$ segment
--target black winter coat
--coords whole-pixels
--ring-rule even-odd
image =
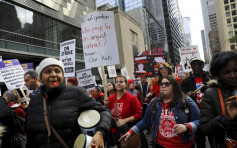
[[[181,87],[184,93],[186,94],[188,92],[197,90],[196,89],[196,84],[195,79],[192,72],[190,72],[190,75],[183,80],[181,84]],[[203,74],[202,78],[203,84],[205,84],[212,79],[212,76],[211,76],[205,72],[203,70]],[[191,97],[197,104],[196,95],[193,97]]]
[[[77,137],[81,132],[77,121],[78,117],[83,111],[91,109],[98,110],[96,111],[100,112],[101,118],[96,130],[102,132],[104,136],[104,140],[107,139],[106,135],[109,135],[110,126],[111,122],[111,116],[110,111],[92,98],[90,98],[86,90],[82,88],[73,86],[66,86],[65,83],[61,83],[58,87],[48,92],[47,91],[48,98],[46,101],[48,112],[48,116],[50,121],[52,125],[58,133],[64,140],[70,148],[72,147]],[[63,148],[63,147],[53,133],[48,138],[46,126],[44,119],[43,108],[43,96],[45,92],[45,86],[42,85],[41,92],[32,97],[30,103],[27,113],[26,124],[26,132],[28,140],[27,145],[28,148],[43,148],[47,147],[47,142],[49,147],[54,148]]]
[[[210,83],[211,87],[206,90],[204,94],[204,97],[201,104],[200,115],[200,125],[201,131],[207,133],[205,134],[210,135],[214,137],[214,139],[213,143],[215,148],[225,148],[225,131],[227,131],[227,133],[228,137],[237,140],[237,117],[232,121],[227,120],[226,116],[223,116],[222,113],[219,95],[218,94],[217,87],[220,87],[222,93],[223,99],[225,99],[231,96],[233,91],[231,87],[225,85],[219,81],[218,84],[215,82]]]

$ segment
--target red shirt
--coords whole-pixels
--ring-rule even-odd
[[[172,110],[169,110],[168,105],[168,103],[163,103],[162,106],[162,112],[160,117],[159,126],[157,132],[157,137],[156,141],[158,145],[160,145],[164,147],[173,148],[179,147],[180,148],[187,148],[192,146],[193,142],[193,140],[192,140],[185,144],[183,142],[182,136],[181,134],[177,135],[175,132],[174,128],[173,128],[176,123],[174,115]]]
[[[133,116],[135,119],[136,120],[142,117],[142,112],[140,106],[140,104],[137,98],[133,95],[127,92],[125,92],[125,93],[118,101],[117,99],[117,104],[118,118],[120,119],[124,119]],[[116,110],[115,108],[116,104],[115,102],[117,97],[117,93],[109,97],[109,102],[108,107],[111,111],[112,117],[114,120],[116,116]]]
[[[204,95],[201,91],[200,89],[196,94],[196,97],[197,105],[199,108],[200,109],[201,102]],[[202,78],[195,78],[196,85],[196,89],[198,89],[203,83]]]

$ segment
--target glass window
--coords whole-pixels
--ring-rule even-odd
[[[230,12],[227,12],[226,15],[226,17],[230,17]]]
[[[230,0],[230,2],[235,2],[235,0]]]
[[[228,32],[229,37],[233,37],[233,32]]]
[[[228,31],[234,30],[233,29],[232,25],[228,25]]]
[[[236,15],[236,10],[233,10],[232,12],[232,16]]]
[[[227,21],[227,23],[231,23],[231,18],[228,18]]]
[[[237,22],[237,17],[233,17],[232,20],[233,18],[233,22]]]
[[[231,45],[230,46],[232,50],[235,49],[235,45],[233,44]]]
[[[225,11],[228,11],[229,9],[229,5],[225,6]]]
[[[228,0],[224,0],[224,4],[228,4]]]
[[[234,26],[234,30],[235,29],[237,28],[237,24],[232,25]]]
[[[233,4],[231,4],[231,9],[235,9],[236,7],[235,3]]]

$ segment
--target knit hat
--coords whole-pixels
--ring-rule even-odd
[[[202,62],[204,65],[204,61],[202,59],[198,58],[193,58],[192,60],[191,58],[190,64],[192,64],[192,62],[197,61]]]
[[[4,94],[10,99],[14,101],[18,100],[17,99],[13,93],[12,91],[8,90],[9,91],[5,91]]]
[[[73,83],[76,87],[78,85],[78,81],[77,78],[70,78],[69,77],[68,82]]]
[[[136,80],[132,79],[129,79],[128,81],[128,85],[131,85],[129,84]]]
[[[54,65],[55,65],[61,68],[63,72],[64,75],[64,66],[62,62],[54,58],[46,58],[39,64],[40,65],[36,67],[36,72],[38,73],[40,81],[41,79],[41,74],[44,69],[49,66]]]

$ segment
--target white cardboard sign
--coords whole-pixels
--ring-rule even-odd
[[[180,56],[181,60],[180,63],[183,67],[185,72],[189,72],[192,71],[190,63],[191,59],[196,58],[200,58],[198,47],[197,45],[195,46],[191,46],[181,47],[179,53],[180,51]]]
[[[81,27],[82,37],[84,56],[85,66],[88,70],[88,68],[103,66],[120,64],[119,59],[119,58],[117,42],[114,24],[114,12],[110,11],[101,11],[97,12],[94,12],[84,16],[80,17]]]
[[[75,75],[75,44],[76,40],[75,39],[71,39],[73,40],[70,40],[60,43],[60,61],[62,61],[64,65],[64,68],[65,72],[64,77],[74,77]]]
[[[85,88],[86,90],[90,90],[94,89],[95,85],[95,80],[91,73],[91,69],[84,69],[80,70],[77,70],[76,72],[79,86]]]
[[[112,66],[107,66],[108,72],[110,78],[115,77],[117,77],[116,69],[114,65]]]

